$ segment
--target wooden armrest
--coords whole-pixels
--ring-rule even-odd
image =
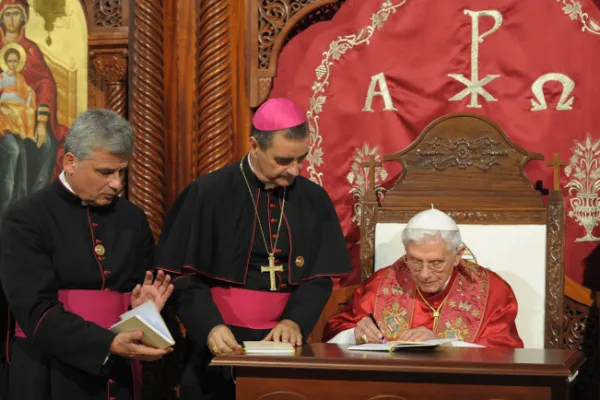
[[[565,295],[571,299],[581,304],[591,307],[594,301],[591,289],[585,287],[577,283],[567,276],[565,276],[565,280],[564,289]]]

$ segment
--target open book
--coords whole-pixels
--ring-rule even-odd
[[[266,354],[273,355],[295,355],[295,347],[288,343],[267,341],[244,341],[243,344],[245,354],[261,355],[259,354],[266,355]]]
[[[110,327],[111,332],[118,333],[137,331],[143,331],[142,343],[148,346],[162,349],[175,345],[175,342],[170,333],[162,317],[158,311],[153,301],[149,300],[143,304],[125,313],[120,316],[120,321]]]
[[[432,349],[441,345],[450,344],[456,341],[456,339],[434,339],[420,342],[409,342],[393,341],[381,343],[372,343],[350,346],[347,350],[366,351],[393,351],[405,349]]]

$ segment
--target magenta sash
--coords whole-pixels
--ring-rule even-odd
[[[290,293],[273,292],[267,292],[236,288],[213,287],[211,290],[213,300],[219,311],[226,325],[236,326],[254,329],[271,329],[277,325],[280,320],[290,295]]]
[[[65,310],[78,315],[88,322],[93,322],[105,329],[107,329],[120,320],[120,315],[128,311],[131,303],[131,293],[121,293],[112,291],[98,290],[59,290],[58,295],[58,300],[62,303]],[[139,362],[132,360],[131,365],[133,377],[134,393],[135,400],[141,399],[141,387],[142,383],[141,366]],[[25,334],[17,323],[15,329],[15,337],[26,338]]]

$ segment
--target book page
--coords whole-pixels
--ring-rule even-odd
[[[162,317],[158,311],[153,301],[149,300],[143,304],[121,315],[120,317],[122,321],[137,315],[142,320],[152,327],[167,339],[170,341],[174,341]]]

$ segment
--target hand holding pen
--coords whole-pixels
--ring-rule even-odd
[[[385,343],[386,341],[384,336],[379,328],[377,323],[373,315],[369,314],[370,315],[362,318],[357,324],[354,332],[356,343]]]

